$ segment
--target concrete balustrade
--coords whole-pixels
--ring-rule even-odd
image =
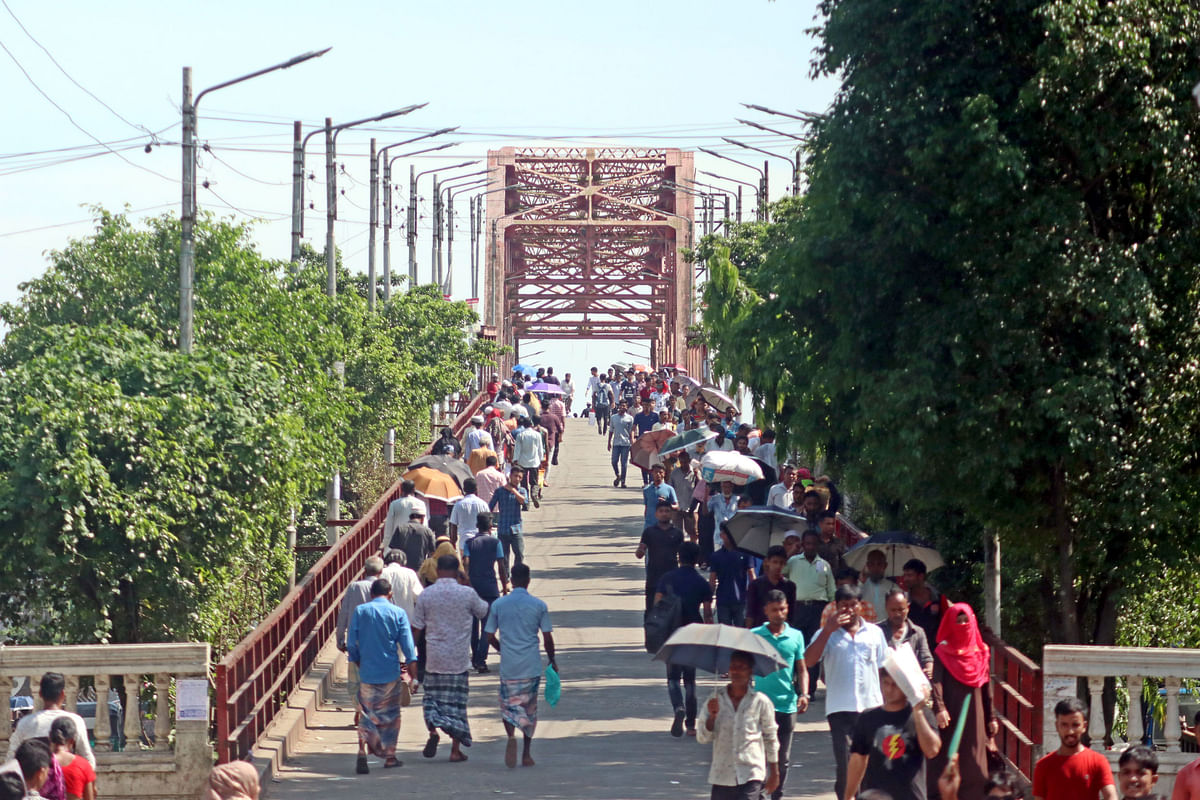
[[[43,673],[60,672],[66,679],[66,709],[77,712],[81,679],[90,678],[95,689],[96,709],[93,737],[96,756],[98,793],[107,798],[138,798],[152,800],[196,797],[212,765],[212,749],[209,738],[210,715],[206,711],[200,719],[172,719],[170,699],[178,679],[209,680],[209,645],[205,643],[168,643],[158,644],[0,647],[0,697],[7,698],[25,678],[29,678],[36,709],[43,707],[37,690]],[[140,690],[146,681],[156,689],[153,742],[143,738]],[[122,729],[114,732],[108,711],[114,676],[122,676],[124,690],[119,701],[124,710]],[[11,714],[0,713],[0,754],[6,752],[13,727]],[[124,742],[119,752],[113,748],[116,741]]]
[[[1179,692],[1183,679],[1200,679],[1200,649],[1046,645],[1043,660],[1044,750],[1051,753],[1059,744],[1055,727],[1054,706],[1061,699],[1079,696],[1079,680],[1086,679],[1087,695],[1082,697],[1091,711],[1088,731],[1092,747],[1106,755],[1115,769],[1120,755],[1130,742],[1141,742],[1146,732],[1143,722],[1143,690],[1147,678],[1160,679],[1165,690],[1165,712],[1162,730],[1155,733],[1155,744],[1160,763],[1156,794],[1169,798],[1178,769],[1200,756],[1200,753],[1182,753]],[[1128,724],[1125,738],[1113,735],[1102,714],[1102,697],[1105,679],[1112,677],[1128,691]],[[1115,742],[1110,750],[1104,748],[1106,736]]]

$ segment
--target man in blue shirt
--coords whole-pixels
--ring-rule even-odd
[[[538,642],[540,631],[550,666],[557,672],[552,628],[546,603],[529,593],[530,573],[528,565],[522,564],[512,568],[513,591],[495,602],[490,610],[485,629],[493,646],[501,653],[500,678],[500,697],[503,721],[508,737],[505,762],[510,769],[516,766],[517,745],[514,732],[520,727],[524,738],[522,765],[528,767],[535,766],[531,754],[531,745],[537,722],[538,691],[542,674],[542,666]]]
[[[742,627],[746,620],[746,599],[749,582],[754,577],[749,556],[736,548],[726,523],[722,523],[719,530],[723,546],[709,557],[710,583],[715,592],[716,615],[718,623]]]
[[[464,565],[472,587],[489,608],[501,595],[508,593],[508,571],[505,561],[503,544],[492,533],[491,515],[485,512],[478,515],[474,525],[478,531],[464,550],[465,560]],[[483,619],[472,618],[471,648],[473,665],[480,674],[489,672],[486,662],[488,651],[488,638],[483,633]],[[497,582],[497,568],[498,567],[501,581]]]
[[[399,730],[402,687],[401,669],[397,649],[402,651],[411,677],[415,669],[416,654],[408,617],[404,611],[390,602],[392,589],[388,579],[378,578],[371,585],[371,600],[357,607],[351,618],[346,639],[348,661],[357,665],[360,683],[356,699],[359,712],[359,747],[355,772],[362,774],[368,773],[367,750],[385,760],[385,768],[401,766],[395,755]]]
[[[662,463],[653,465],[650,471],[652,481],[643,488],[644,508],[644,523],[643,528],[652,526],[656,524],[656,511],[660,500],[668,500],[672,511],[679,510],[678,497],[673,487],[665,483],[665,467]]]
[[[507,569],[510,556],[517,565],[523,563],[522,509],[527,508],[530,496],[521,485],[525,472],[520,466],[512,465],[508,483],[495,490],[488,504],[490,511],[499,511],[496,520],[496,529],[498,537],[504,546],[504,558]]]
[[[779,783],[771,796],[772,800],[781,800],[787,772],[796,712],[805,713],[809,704],[808,674],[804,664],[805,642],[802,632],[787,623],[789,611],[787,599],[782,591],[772,590],[766,594],[765,611],[768,622],[751,630],[772,644],[786,661],[786,665],[768,676],[755,677],[755,690],[767,695],[773,703],[777,727]]]
[[[636,434],[634,441],[639,437],[653,430],[654,425],[658,423],[659,419],[658,413],[654,411],[653,405],[653,401],[647,399],[642,402],[642,410],[633,417]],[[644,486],[650,482],[650,471],[641,468],[642,480]]]
[[[655,600],[656,604],[670,590],[680,599],[682,608],[681,625],[712,621],[711,602],[713,594],[708,582],[697,571],[695,566],[699,555],[699,545],[689,541],[680,545],[678,555],[679,567],[663,576],[658,582]],[[672,736],[679,737],[683,735],[685,721],[689,737],[695,734],[695,723],[697,711],[695,688],[695,668],[667,664],[667,675],[669,696],[674,710],[674,719],[670,731]],[[679,687],[682,679],[683,690]]]

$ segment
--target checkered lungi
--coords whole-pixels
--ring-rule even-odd
[[[394,757],[401,723],[401,679],[384,684],[360,683],[357,698],[360,713],[358,731],[360,742],[364,743],[368,751],[377,757],[386,758]]]
[[[472,742],[467,713],[467,706],[469,690],[468,673],[450,674],[427,672],[422,687],[424,719],[428,727],[441,729],[464,746],[470,746]]]
[[[532,678],[510,679],[501,679],[499,686],[501,712],[503,721],[519,729],[527,737],[532,738],[537,725],[538,695],[541,679],[540,675]]]

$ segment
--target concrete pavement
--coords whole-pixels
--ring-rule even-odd
[[[316,715],[316,726],[303,735],[298,754],[264,791],[273,800],[342,795],[359,799],[409,797],[470,799],[509,796],[529,798],[708,798],[707,774],[711,748],[686,737],[677,740],[669,735],[670,711],[663,664],[652,662],[642,645],[643,567],[633,555],[641,528],[641,494],[635,468],[626,490],[614,489],[603,440],[583,419],[570,419],[559,465],[551,469],[543,506],[526,517],[526,559],[532,570],[531,592],[545,600],[550,608],[563,683],[562,701],[553,709],[542,700],[533,754],[538,766],[508,770],[503,763],[505,735],[498,711],[498,655],[490,656],[491,674],[471,676],[470,720],[475,741],[464,764],[450,764],[445,736],[436,759],[424,759],[420,752],[426,738],[418,694],[404,714],[398,754],[405,766],[384,770],[380,760],[371,758],[371,775],[354,775],[356,746],[352,707],[342,685]],[[798,721],[785,797],[833,798],[833,771],[827,730],[819,703]],[[698,689],[701,705],[717,682],[714,676],[700,674]]]

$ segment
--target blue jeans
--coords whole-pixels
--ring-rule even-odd
[[[696,669],[677,665],[667,665],[667,676],[669,696],[674,710],[685,709],[685,724],[688,729],[695,728],[697,713],[696,680]]]
[[[630,450],[630,445],[613,445],[612,449],[611,462],[615,477],[624,483],[626,479]],[[620,464],[620,468],[618,471],[618,464]]]
[[[476,667],[486,663],[489,644],[487,634],[483,631],[486,620],[486,616],[483,620],[472,616],[471,650],[472,654],[472,665]],[[499,598],[480,596],[487,604],[490,612],[491,605]]]
[[[506,568],[510,569],[513,564],[520,564],[524,563],[523,546],[523,533],[520,524],[514,524],[508,533],[501,533],[498,537],[503,545]]]

